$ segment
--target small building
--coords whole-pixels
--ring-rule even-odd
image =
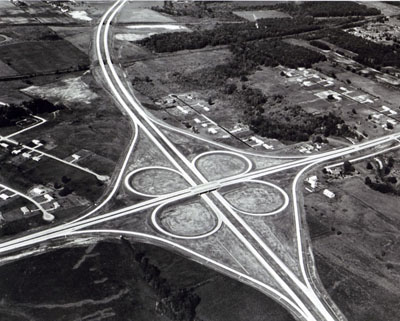
[[[40,196],[46,193],[47,192],[43,189],[39,187],[35,187],[29,192],[34,196]]]
[[[72,154],[71,156],[73,159],[73,161],[76,161],[80,159],[81,157],[81,156],[76,154]]]
[[[12,151],[11,154],[13,155],[17,155],[21,153],[22,149],[16,149]]]
[[[3,193],[1,195],[0,193],[0,198],[3,200],[7,200],[9,197],[7,194]]]
[[[32,157],[32,161],[33,160],[37,162],[41,160],[41,157],[39,156],[36,156]]]
[[[30,213],[30,210],[25,206],[23,207],[20,208],[20,209],[24,216],[25,215],[26,215]]]
[[[43,197],[48,201],[52,201],[53,199],[53,197],[48,194],[44,194]]]
[[[194,118],[195,123],[200,124],[201,122],[201,120],[197,118]]]
[[[306,179],[306,182],[309,183],[311,188],[314,189],[318,186],[317,185],[318,179],[316,175],[312,176],[311,176]]]
[[[0,143],[0,146],[6,148],[8,148],[9,145],[5,143]]]
[[[217,130],[214,128],[209,128],[208,131],[208,133],[212,134],[214,134],[212,135],[217,134]]]
[[[211,110],[207,107],[202,108],[207,112]]]
[[[27,158],[27,159],[31,158],[31,154],[27,152],[24,152],[22,155],[22,157]]]
[[[334,193],[331,191],[327,189],[324,189],[323,191],[323,195],[324,195],[329,198],[332,199],[335,197],[335,193]]]

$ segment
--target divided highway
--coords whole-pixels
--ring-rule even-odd
[[[297,204],[297,189],[302,173],[316,165],[390,143],[399,138],[400,134],[392,134],[363,143],[304,158],[292,160],[282,164],[263,169],[251,171],[214,181],[209,182],[198,169],[195,162],[189,161],[159,128],[159,125],[177,131],[173,127],[160,122],[150,117],[120,78],[111,58],[109,46],[109,41],[112,36],[109,32],[111,23],[128,0],[119,0],[111,6],[100,20],[96,36],[96,50],[99,63],[104,79],[116,100],[134,125],[135,135],[129,146],[119,173],[114,181],[111,192],[100,205],[82,217],[72,222],[64,224],[35,233],[0,243],[0,253],[7,253],[53,239],[74,235],[107,234],[131,235],[142,239],[145,238],[177,248],[186,253],[190,257],[200,258],[204,261],[261,287],[272,296],[289,308],[300,320],[315,321],[333,321],[342,320],[316,293],[309,280],[309,276],[306,272],[306,263],[303,257],[303,246],[304,238],[300,210]],[[220,222],[217,231],[222,223],[228,228],[273,278],[279,286],[279,290],[261,282],[250,275],[244,274],[216,261],[173,241],[174,235],[163,237],[132,231],[102,230],[86,229],[99,224],[148,209],[187,199],[199,194],[202,199],[213,211]],[[286,171],[295,168],[301,168],[292,185],[292,194],[293,212],[295,219],[299,261],[302,273],[302,280],[290,269],[231,206],[218,190],[222,187],[251,181],[274,173]],[[174,171],[178,172],[188,183],[190,187],[170,194],[154,197],[134,205],[100,215],[92,216],[110,201],[120,187],[126,174],[126,169],[138,138],[139,131],[146,135],[150,140],[170,162]],[[230,152],[243,158],[245,154],[231,148]],[[218,144],[218,147],[225,149],[224,145]],[[185,132],[178,131],[182,134],[189,135]]]

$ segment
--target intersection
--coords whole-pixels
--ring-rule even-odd
[[[110,180],[111,191],[93,210],[74,221],[0,243],[0,253],[7,253],[43,243],[54,239],[84,235],[124,235],[161,245],[178,251],[191,258],[229,274],[263,290],[272,297],[283,304],[300,320],[346,320],[337,308],[320,295],[324,289],[315,289],[315,282],[309,272],[310,263],[307,259],[310,249],[305,245],[308,238],[303,227],[305,223],[304,214],[299,205],[299,186],[304,173],[314,167],[355,154],[365,153],[364,158],[384,151],[393,143],[397,144],[400,134],[392,134],[362,143],[339,149],[302,158],[272,156],[283,161],[265,168],[254,168],[251,157],[261,155],[248,153],[213,142],[165,124],[149,115],[124,82],[120,70],[116,69],[110,53],[110,27],[113,21],[126,2],[119,0],[105,13],[99,23],[96,35],[96,52],[102,75],[113,97],[130,120],[134,132],[118,173]],[[244,183],[257,183],[273,185],[283,196],[284,202],[280,209],[264,215],[282,215],[281,211],[291,208],[293,217],[296,243],[297,262],[301,271],[301,275],[296,274],[253,228],[244,217],[256,213],[244,212],[232,206],[219,190],[236,186]],[[154,195],[138,192],[129,185],[129,179],[139,171],[149,169],[143,168],[130,172],[126,170],[139,139],[139,133],[145,135],[171,164],[167,169],[174,172],[185,180],[189,187],[161,195]],[[165,231],[158,225],[157,214],[163,207],[186,201],[193,198],[205,205],[215,217],[216,225],[209,231],[203,234],[191,236],[181,236]],[[274,281],[272,286],[250,273],[244,273],[213,257],[191,248],[192,240],[199,242],[218,233],[223,228],[229,230],[237,241]],[[246,165],[240,173],[212,180],[197,167],[201,157],[220,153],[241,159]],[[167,131],[173,131],[194,139],[199,139],[215,146],[215,150],[198,155],[193,159],[188,159],[168,136]],[[102,228],[102,223],[107,223],[122,218],[127,219],[136,213],[140,213],[147,210],[151,210],[152,233],[122,229]],[[122,184],[130,192],[146,199],[139,203],[104,213],[99,213],[115,196]],[[297,170],[291,185],[290,193],[279,186],[263,180],[269,175]],[[377,151],[370,149],[383,148]]]

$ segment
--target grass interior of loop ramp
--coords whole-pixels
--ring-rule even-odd
[[[202,156],[197,160],[196,165],[200,171],[207,179],[212,181],[240,174],[246,171],[249,166],[245,160],[240,157],[231,154],[219,153],[215,153]]]
[[[199,201],[194,201],[189,203],[179,204],[166,208],[159,212],[157,219],[159,225],[168,232],[180,236],[197,236],[205,234],[213,230],[217,224],[217,218],[207,206]]]
[[[284,205],[284,196],[279,190],[272,186],[254,182],[249,182],[240,185],[240,186],[224,194],[225,199],[234,207],[238,210],[254,214],[265,214],[274,212]]]
[[[167,169],[157,168],[150,168],[138,172],[133,175],[130,181],[132,188],[141,193],[151,195],[162,195],[170,193],[187,188],[189,186],[185,179],[177,173],[173,171]]]

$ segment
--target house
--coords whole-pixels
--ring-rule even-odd
[[[329,198],[331,199],[335,197],[335,193],[334,193],[331,191],[327,189],[324,189],[323,191],[323,195],[324,195]]]
[[[306,179],[306,182],[309,183],[311,188],[314,189],[318,186],[317,185],[318,179],[316,175],[312,176],[311,176]]]
[[[26,206],[22,207],[20,209],[24,216],[25,215],[26,215],[31,212],[30,211]]]
[[[80,159],[81,157],[81,156],[76,154],[72,154],[71,156],[73,159],[73,161],[76,161]]]
[[[0,198],[3,200],[7,200],[9,197],[7,194],[3,193],[1,195],[0,193]]]
[[[15,149],[17,150],[13,150],[11,153],[11,154],[16,155],[20,154],[22,150],[23,149]]]

